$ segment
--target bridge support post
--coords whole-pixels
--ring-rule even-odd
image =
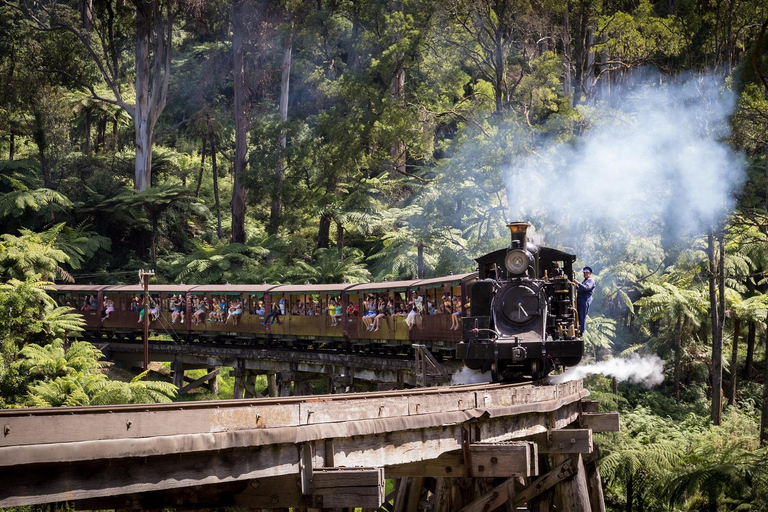
[[[555,501],[558,511],[562,510],[568,512],[591,512],[592,510],[590,502],[585,469],[581,454],[559,454],[553,454],[553,461],[556,466],[566,461],[570,458],[572,466],[575,472],[572,476],[556,484],[555,489]]]
[[[172,364],[173,374],[173,383],[178,390],[184,386],[184,376],[183,361],[178,357],[174,359]]]
[[[208,381],[207,386],[208,390],[214,395],[218,395],[219,390],[218,381],[215,377]],[[209,374],[217,370],[218,367],[214,368],[208,368],[207,370]]]
[[[279,395],[277,382],[276,377],[276,373],[267,373],[267,383],[268,395],[271,397],[278,397]]]

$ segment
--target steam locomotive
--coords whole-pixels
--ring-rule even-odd
[[[462,321],[462,341],[456,346],[456,357],[463,360],[467,367],[482,371],[490,370],[494,381],[506,380],[516,373],[528,374],[535,380],[542,378],[558,366],[574,366],[580,362],[583,352],[583,347],[575,304],[575,288],[571,282],[576,254],[536,245],[527,238],[528,222],[508,223],[511,234],[511,242],[509,246],[478,258],[479,274],[470,291],[470,313]]]

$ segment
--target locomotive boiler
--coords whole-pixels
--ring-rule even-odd
[[[471,369],[492,372],[493,381],[508,380],[518,375],[529,375],[535,380],[542,378],[559,366],[575,366],[582,359],[583,341],[580,335],[575,300],[575,286],[571,283],[576,255],[569,252],[536,245],[528,239],[527,231],[530,225],[524,221],[508,224],[511,234],[511,242],[509,246],[478,258],[479,274],[470,291],[469,316],[462,319],[462,341],[457,344],[456,355]]]

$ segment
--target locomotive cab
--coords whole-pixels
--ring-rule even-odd
[[[576,254],[547,247],[538,247],[527,238],[528,223],[517,222],[508,225],[511,233],[511,242],[508,247],[478,258],[479,275],[470,292],[470,316],[463,319],[462,341],[457,347],[457,357],[461,358],[469,368],[492,372],[494,381],[510,379],[517,374],[529,375],[534,379],[542,378],[557,366],[574,366],[580,361],[584,343],[578,336],[577,316],[575,305],[575,290],[571,282]]]

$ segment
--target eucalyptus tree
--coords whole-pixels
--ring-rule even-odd
[[[35,28],[45,32],[62,33],[62,40],[75,38],[90,57],[98,78],[91,76],[78,79],[79,84],[87,89],[95,100],[119,106],[133,119],[135,136],[135,163],[134,186],[137,191],[143,191],[152,186],[152,152],[157,122],[166,105],[171,69],[171,57],[175,20],[179,12],[186,5],[180,0],[133,1],[129,4],[111,0],[89,4],[87,17],[81,17],[80,8],[85,2],[40,3],[23,0],[2,0],[2,3],[25,15]],[[101,93],[94,83],[100,78],[111,93],[111,97]],[[132,77],[127,64],[132,60],[134,65]],[[132,42],[122,34],[127,31],[133,38]],[[133,88],[128,85],[131,77],[134,81]],[[67,72],[61,69],[52,69],[58,73]],[[132,50],[133,58],[127,56]]]

